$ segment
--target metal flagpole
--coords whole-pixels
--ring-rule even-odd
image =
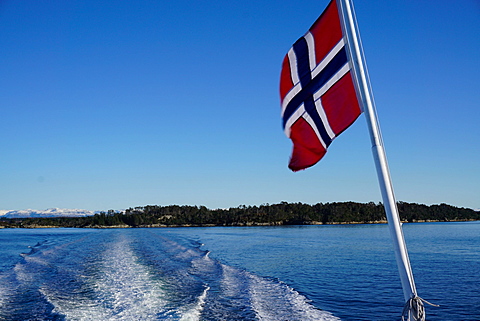
[[[407,313],[409,321],[418,320],[425,320],[422,299],[418,298],[405,242],[392,185],[386,157],[375,108],[372,91],[357,25],[352,2],[351,0],[337,0],[340,9],[342,20],[342,27],[347,38],[350,60],[353,64],[352,68],[355,76],[354,78],[360,99],[361,99],[368,126],[372,144],[372,150],[383,200],[389,228],[393,242],[397,264],[400,275],[405,301],[405,308],[401,318]]]

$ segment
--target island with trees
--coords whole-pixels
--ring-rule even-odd
[[[241,205],[235,208],[221,209],[209,209],[204,206],[176,205],[163,206],[153,205],[131,208],[121,212],[110,210],[106,212],[101,212],[92,216],[78,217],[31,218],[0,218],[0,227],[9,228],[69,227],[82,228],[146,227],[215,226],[255,226],[333,224],[361,224],[386,223],[386,217],[383,205],[379,203],[336,202],[311,205],[302,203],[292,203],[282,202],[278,204],[263,204],[259,206],[251,206]],[[480,221],[480,211],[466,208],[461,208],[445,204],[433,205],[426,205],[414,203],[398,202],[399,215],[402,222],[439,222],[462,221]]]

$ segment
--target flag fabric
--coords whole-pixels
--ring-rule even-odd
[[[328,147],[335,138],[355,121],[362,112],[358,100],[352,77],[351,67],[346,53],[346,38],[343,34],[336,0],[332,0],[325,10],[305,35],[295,42],[284,58],[282,68],[280,80],[280,89],[283,127],[286,135],[293,141],[293,150],[289,165],[290,170],[298,171],[314,165],[324,156]]]

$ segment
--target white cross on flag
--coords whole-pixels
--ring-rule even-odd
[[[296,171],[304,169],[314,165],[324,156],[328,147],[333,140],[337,136],[352,124],[362,112],[359,105],[352,77],[351,67],[346,50],[346,39],[342,32],[336,0],[332,0],[326,9],[304,36],[297,40],[285,57],[283,62],[280,81],[280,87],[283,127],[286,134],[293,142],[293,150],[289,165],[290,170]]]

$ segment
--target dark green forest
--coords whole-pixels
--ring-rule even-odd
[[[383,204],[347,202],[319,203],[314,205],[282,202],[278,204],[265,204],[258,206],[242,206],[226,209],[209,209],[204,206],[171,205],[167,206],[150,205],[141,207],[130,208],[122,212],[117,212],[112,210],[85,217],[31,218],[0,218],[0,227],[22,228],[47,227],[75,227],[79,228],[124,227],[165,227],[188,226],[237,226],[335,224],[364,223],[386,223],[386,218]],[[401,221],[405,222],[452,221],[463,221],[480,220],[480,212],[471,209],[455,207],[447,204],[433,205],[429,206],[415,203],[397,202]]]

